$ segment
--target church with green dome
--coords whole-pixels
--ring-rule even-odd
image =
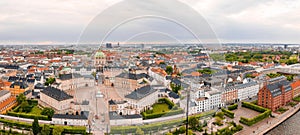
[[[100,50],[96,52],[94,56],[94,64],[96,68],[96,69],[99,73],[99,70],[101,72],[102,71],[104,66],[106,63],[106,56],[104,52]]]

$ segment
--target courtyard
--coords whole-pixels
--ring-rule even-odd
[[[169,105],[165,103],[157,103],[152,106],[153,110],[152,108],[153,112],[154,113],[168,112],[170,110],[169,107]]]
[[[239,107],[238,109],[231,111],[235,113],[235,118],[233,118],[237,121],[239,121],[240,117],[251,118],[252,118],[260,114],[259,112],[253,110],[243,107]]]

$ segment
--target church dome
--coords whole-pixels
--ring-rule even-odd
[[[103,58],[106,57],[104,53],[102,51],[98,51],[95,55],[95,57],[99,57]]]

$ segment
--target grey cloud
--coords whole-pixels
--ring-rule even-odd
[[[107,7],[109,4],[120,0],[106,1],[102,1],[92,0],[88,1],[78,0],[73,1],[51,0],[41,1],[37,0],[17,1],[19,0],[0,1],[0,44],[5,41],[40,42],[44,41],[63,42],[76,42],[81,34],[84,34],[81,41],[86,40],[90,42],[98,42],[105,33],[109,27],[116,25],[119,20],[123,16],[130,16],[139,13],[143,13],[166,16],[180,20],[186,25],[191,27],[191,29],[197,31],[198,35],[203,41],[207,39],[213,38],[214,33],[205,33],[211,29],[204,26],[207,20],[195,16],[193,8],[197,10],[200,14],[204,15],[220,39],[232,42],[239,41],[246,42],[250,41],[287,42],[299,43],[300,26],[298,25],[300,20],[300,14],[299,1],[271,0],[228,0],[224,1],[210,0],[180,0],[189,5],[170,3],[170,0],[154,0],[131,2],[135,0],[125,0],[112,6],[128,7],[120,13],[118,10],[107,12],[105,18],[101,18],[95,19],[96,23],[92,26],[85,27],[90,20]],[[107,41],[125,41],[133,35],[147,31],[159,31],[162,33],[152,33],[144,34],[129,41],[173,41],[174,37],[183,41],[192,41],[193,37],[184,28],[162,19],[148,19],[132,21],[124,25],[110,35]],[[250,20],[246,14],[235,19],[229,17],[233,15],[238,15],[245,12],[255,12],[259,7],[275,10],[278,15],[274,12],[274,16],[266,17],[259,13],[255,14],[263,20]],[[92,30],[87,37],[84,37],[85,33],[81,33],[82,30],[88,31]],[[283,11],[278,11],[276,5]],[[172,38],[167,36],[168,34],[174,36]],[[272,3],[280,3],[275,5]],[[291,10],[287,12],[284,10]]]

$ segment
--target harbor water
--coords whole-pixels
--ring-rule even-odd
[[[267,135],[300,135],[300,111],[297,112],[297,113],[288,119],[284,122],[279,125],[266,134]]]

